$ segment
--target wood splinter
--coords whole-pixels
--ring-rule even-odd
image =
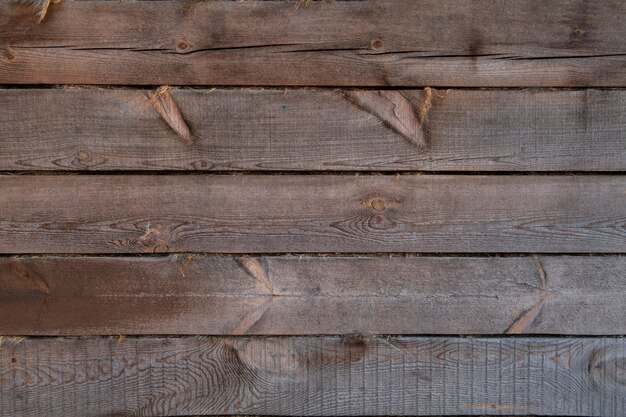
[[[419,114],[416,113],[413,103],[406,98],[401,91],[396,90],[392,91],[385,90],[379,91],[357,90],[349,90],[344,92],[344,95],[347,100],[358,108],[378,118],[385,127],[400,135],[419,149],[426,147],[426,142],[422,126],[422,120],[425,116],[426,112],[421,109]],[[426,99],[428,103],[426,108],[430,108],[430,97],[427,92]]]
[[[192,134],[180,111],[176,102],[170,92],[168,86],[161,86],[151,97],[150,101],[161,117],[168,125],[182,140],[187,145],[193,145],[194,143]]]
[[[521,334],[526,331],[537,318],[550,294],[547,289],[547,276],[543,264],[539,258],[536,258],[535,261],[537,273],[540,283],[539,301],[529,309],[520,314],[509,327],[505,332],[505,334]]]
[[[49,8],[51,4],[58,4],[63,0],[44,0],[42,4],[41,9],[37,14],[37,24],[39,24],[43,21],[47,14]],[[41,0],[38,1],[41,3]]]

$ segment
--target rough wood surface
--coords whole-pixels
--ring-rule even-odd
[[[34,257],[0,258],[0,335],[109,335],[126,334],[299,335],[363,333],[422,334],[542,334],[595,335],[626,334],[626,257],[518,257],[494,258],[472,257],[219,257],[180,254],[166,257]]]
[[[95,175],[66,176],[60,175],[0,176],[0,253],[132,253],[177,252],[267,253],[304,252],[427,252],[464,253],[499,252],[626,253],[626,183],[621,176],[601,175],[555,176],[367,175],[363,176],[333,175],[150,175],[123,176]]]
[[[63,88],[59,89],[0,89],[0,170],[311,170],[556,171],[626,171],[626,90],[425,90],[380,91],[293,89],[268,90],[252,89],[161,89],[159,95],[153,90]],[[392,97],[409,108],[396,114],[393,101],[384,98],[392,93]]]
[[[0,349],[0,416],[177,416],[223,414],[302,415],[473,415],[480,414],[584,416],[622,416],[626,414],[626,342],[619,338],[444,338],[350,336],[344,337],[251,338],[208,338],[202,337],[158,338],[5,339]]]
[[[78,1],[8,0],[0,4],[0,83],[39,84],[141,84],[386,86],[626,86],[626,46],[624,42],[626,3],[620,0],[561,0],[546,2],[542,0],[464,1],[451,0],[298,2],[274,1]]]

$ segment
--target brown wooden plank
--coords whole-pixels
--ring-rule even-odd
[[[171,338],[87,338],[5,339],[0,349],[0,416],[118,416],[125,415],[162,416],[230,414],[277,415],[498,415],[623,416],[626,412],[625,402],[626,342],[619,338],[458,338],[353,336],[349,337],[244,338],[193,337]]]
[[[170,252],[276,253],[291,252],[499,252],[626,253],[626,183],[622,176],[451,176],[447,175],[347,176],[278,175],[268,176],[233,175],[207,176],[194,175],[110,176],[91,175],[71,176],[48,175],[26,176],[0,175],[0,253],[137,253]]]
[[[144,84],[385,86],[626,86],[626,47],[624,40],[626,5],[623,1],[557,0],[548,3],[542,0],[464,1],[449,0],[308,2],[304,5],[280,0],[257,2],[154,1],[124,2],[68,0],[55,4],[38,0],[10,0],[0,5],[0,83],[39,84]],[[43,4],[51,4],[44,13]]]
[[[0,335],[109,335],[126,334],[301,335],[363,333],[385,334],[516,334],[523,333],[585,335],[626,334],[626,279],[626,257],[518,257],[494,258],[472,257],[245,257],[241,258],[192,255],[176,255],[165,257],[34,257],[0,258]]]
[[[73,88],[69,89],[0,89],[0,170],[346,170],[573,171],[624,171],[626,167],[626,90],[426,90],[376,91],[289,89],[284,90],[238,89],[170,89],[168,93],[183,119],[182,133],[177,133],[159,113],[153,90]],[[398,94],[411,109],[394,129],[394,114],[384,114],[387,94]],[[411,131],[400,130],[412,120],[417,121],[418,129]]]

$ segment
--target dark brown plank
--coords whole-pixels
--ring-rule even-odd
[[[156,176],[64,176],[54,175],[20,176],[0,175],[0,253],[126,253],[181,252],[266,253],[301,252],[499,252],[626,253],[626,183],[622,176],[471,176],[427,175],[367,176],[297,175],[251,176],[247,175],[209,176],[192,175]]]
[[[626,279],[626,257],[524,257],[490,258],[466,257],[245,257],[241,258],[192,255],[176,255],[167,257],[34,257],[0,258],[0,335],[106,335],[129,334],[299,335],[363,333],[422,334],[515,334],[524,333],[586,335],[626,334]]]
[[[594,416],[623,416],[626,412],[626,342],[619,338],[449,338],[352,336],[348,337],[242,338],[208,338],[204,337],[156,338],[5,339],[0,350],[0,386],[1,416],[148,416],[176,416],[224,414],[285,415],[465,415],[488,414]]]
[[[427,90],[377,91],[289,89],[273,90],[249,89],[169,89],[169,94],[183,121],[178,134],[168,123],[176,122],[159,114],[160,102],[153,101],[155,90],[65,88],[0,90],[0,170],[343,170],[576,171],[626,171],[626,113],[626,90]],[[393,93],[411,109],[401,120],[384,112]],[[411,120],[418,121],[416,130],[402,130]]]
[[[0,83],[40,84],[143,84],[384,86],[626,86],[626,47],[624,40],[626,5],[623,1],[560,0],[547,2],[542,0],[464,1],[447,0],[302,2],[268,1],[221,2],[189,1],[64,1],[42,10],[43,0],[10,0],[0,5]]]

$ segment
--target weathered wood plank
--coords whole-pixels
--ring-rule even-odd
[[[130,253],[177,252],[272,253],[296,252],[499,252],[626,253],[626,183],[622,176],[483,176],[411,175],[384,176],[240,175],[65,176],[53,175],[22,176],[0,175],[0,253]]]
[[[623,416],[626,412],[626,342],[620,338],[465,338],[355,337],[242,338],[154,338],[8,339],[0,348],[0,416],[111,416],[115,415],[172,416],[223,414],[301,415],[469,415],[486,414],[594,416]]]
[[[67,0],[56,4],[39,0],[10,0],[0,5],[0,83],[56,84],[143,84],[385,86],[626,86],[626,47],[624,43],[626,4],[622,1],[559,0],[548,3],[542,0],[464,1],[446,0],[309,2],[305,5],[282,1],[245,2],[163,1],[116,2]],[[44,13],[43,4],[50,5]]]
[[[0,258],[0,335],[109,335],[126,334],[301,335],[363,333],[386,334],[485,334],[516,333],[594,335],[626,334],[626,257],[527,257],[493,258],[467,257],[245,257],[241,258],[192,255],[176,255],[167,257],[34,257]]]
[[[626,90],[442,90],[360,91],[350,90],[170,89],[169,94],[183,120],[182,134],[175,131],[159,113],[153,90],[124,90],[71,88],[0,90],[0,170],[350,170],[569,171],[626,171]],[[390,93],[400,94],[410,110],[394,129],[395,113],[383,114]],[[412,121],[418,123],[417,130],[401,131]]]

